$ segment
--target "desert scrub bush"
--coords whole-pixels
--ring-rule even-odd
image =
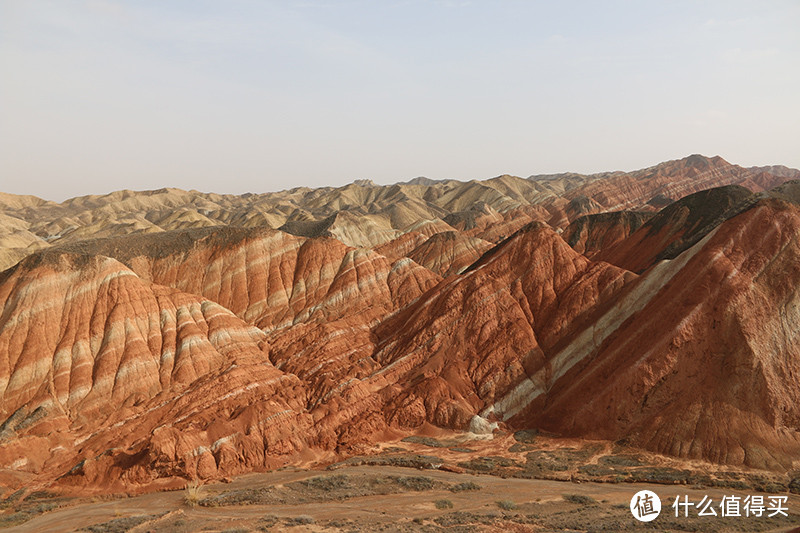
[[[204,491],[202,482],[198,480],[191,480],[186,487],[184,497],[184,503],[191,507],[196,507],[203,498]]]
[[[316,489],[324,491],[331,491],[335,489],[349,488],[351,484],[349,477],[343,474],[335,474],[337,475],[315,477],[305,480],[299,482],[299,484],[311,489]]]
[[[469,470],[481,472],[492,472],[499,468],[511,467],[516,466],[516,462],[514,460],[498,456],[483,456],[467,461],[458,463],[457,466]]]
[[[147,521],[158,517],[158,515],[139,515],[135,516],[118,518],[99,524],[88,526],[81,530],[93,533],[123,533]]]
[[[517,508],[517,506],[513,501],[507,500],[503,500],[495,502],[500,509],[510,511],[508,510],[513,510]]]
[[[631,478],[633,482],[661,483],[664,484],[683,484],[688,483],[691,472],[688,470],[682,470],[666,467],[643,467],[634,469],[630,471]],[[743,485],[743,490],[746,490],[747,485]],[[736,487],[728,487],[731,488],[738,488]]]
[[[19,508],[13,508],[11,512],[0,514],[0,528],[4,528],[23,523],[43,513],[56,509],[58,505],[52,502],[46,502]]]
[[[265,532],[268,531],[279,522],[279,518],[274,515],[266,515],[260,519],[257,525],[257,530]]]
[[[403,476],[401,477],[391,478],[395,481],[402,487],[408,490],[419,491],[423,491],[432,490],[434,487],[434,480],[425,476]]]
[[[538,430],[534,429],[528,430],[520,430],[514,433],[513,436],[516,441],[520,443],[529,444],[533,444],[538,436]]]
[[[357,531],[354,529],[350,529],[355,527],[355,523],[353,520],[345,518],[346,519],[336,519],[327,521],[326,523],[320,524],[323,528],[334,528],[339,530],[343,529],[347,529],[349,531]]]
[[[789,491],[796,494],[800,494],[800,476],[796,477],[795,477],[789,482],[788,487]]]
[[[442,458],[436,456],[413,454],[401,454],[403,455],[381,456],[359,456],[351,457],[333,466],[353,465],[357,466],[362,465],[385,466],[397,466],[424,469],[433,469],[435,465],[441,464],[445,462]]]
[[[639,457],[629,454],[620,454],[618,455],[609,455],[598,458],[598,462],[606,465],[626,467],[634,467],[643,466],[644,464]]]
[[[459,446],[457,447],[453,447],[450,448],[449,447],[450,451],[462,453],[475,453],[475,450],[470,448]]]
[[[562,497],[565,501],[572,503],[584,505],[598,504],[594,498],[588,496],[577,494],[563,494]]]
[[[454,493],[468,491],[476,491],[481,489],[481,486],[475,483],[470,481],[471,482],[462,482],[450,487],[449,490]]]
[[[453,502],[447,499],[439,499],[434,502],[435,507],[438,509],[453,509]]]
[[[433,522],[449,531],[475,531],[478,524],[483,525],[491,525],[498,516],[491,514],[482,514],[459,511],[455,511],[440,516],[433,519]],[[430,528],[422,531],[436,531],[436,529]]]
[[[413,443],[420,444],[431,447],[436,447],[440,448],[447,447],[447,445],[434,438],[430,437],[418,436],[409,436],[402,439],[401,442],[409,443]]]
[[[308,515],[299,515],[299,516],[292,518],[287,519],[287,525],[305,525],[312,524],[315,522],[314,518]]]

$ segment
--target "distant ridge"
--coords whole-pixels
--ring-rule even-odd
[[[485,180],[379,185],[361,181],[344,186],[236,196],[167,189],[74,198],[61,203],[5,194],[0,209],[0,355],[0,483],[6,488],[104,494],[183,489],[189,480],[218,480],[253,471],[361,460],[406,437],[443,433],[485,440],[527,429],[606,450],[619,450],[705,471],[733,467],[767,471],[787,487],[800,455],[800,247],[800,172],[782,167],[742,168],[720,158],[695,155],[637,171],[527,179],[505,174]],[[488,460],[476,451],[447,449],[438,467],[456,469]],[[514,461],[504,459],[503,472],[523,472]],[[407,455],[405,464],[416,466],[421,456]],[[662,471],[642,465],[651,477]],[[599,464],[610,477],[618,472]]]
[[[331,235],[352,246],[376,246],[396,238],[421,220],[464,220],[479,205],[484,205],[501,216],[503,223],[493,214],[493,234],[470,234],[492,242],[507,236],[527,222],[540,220],[561,231],[581,215],[626,209],[652,212],[683,196],[711,187],[737,184],[756,192],[770,189],[786,181],[800,178],[800,171],[781,166],[744,168],[730,164],[720,157],[693,155],[633,172],[611,172],[588,175],[569,173],[534,176],[526,179],[505,175],[481,181],[432,180],[423,176],[395,185],[376,185],[370,180],[358,180],[347,186],[313,189],[301,187],[274,193],[230,195],[165,188],[148,191],[119,190],[108,194],[72,198],[59,204],[34,197],[0,194],[0,212],[5,222],[0,228],[0,269],[6,268],[33,251],[50,246],[90,238],[157,232],[185,228],[230,226],[279,228],[299,236]],[[479,225],[490,224],[486,217]]]

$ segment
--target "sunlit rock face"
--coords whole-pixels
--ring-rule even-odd
[[[583,215],[624,210],[653,212],[689,194],[724,185],[740,185],[756,193],[768,190],[790,180],[800,179],[800,171],[779,166],[743,168],[716,157],[692,156],[632,172],[611,172],[588,175],[570,173],[522,178],[505,175],[482,181],[426,180],[383,186],[365,182],[337,188],[300,188],[264,194],[226,195],[166,188],[152,191],[118,191],[105,195],[77,197],[59,204],[34,197],[0,193],[0,269],[6,269],[38,249],[91,239],[223,226],[242,228],[274,228],[301,237],[332,237],[349,247],[377,247],[413,232],[426,236],[453,230],[496,244],[533,220],[544,221],[555,229],[563,229]]]
[[[631,173],[496,178],[465,183],[424,181],[388,186],[360,183],[336,189],[299,189],[264,195],[227,196],[167,189],[142,193],[125,191],[56,204],[31,197],[0,195],[0,257],[9,267],[0,276],[0,467],[33,487],[132,492],[182,486],[188,478],[210,479],[369,452],[371,446],[433,426],[489,437],[497,431],[538,427],[563,436],[612,440],[675,457],[786,471],[800,458],[800,345],[800,276],[798,172],[782,167],[744,169],[717,158],[691,157]]]
[[[302,412],[306,401],[304,385],[295,377],[283,374],[270,364],[265,334],[213,301],[144,281],[118,261],[104,256],[82,256],[52,251],[30,257],[3,275],[0,292],[4,313],[0,328],[2,407],[4,419],[0,458],[6,464],[24,460],[24,468],[48,480],[81,477],[80,483],[142,484],[164,474],[201,475],[210,468],[201,465],[203,453],[222,437],[240,447],[258,436],[261,460],[243,459],[242,463],[263,464],[265,447],[271,444],[279,449],[297,449],[301,444],[293,433],[296,428],[311,425]]]
[[[591,334],[587,331],[564,346],[553,359],[576,362],[555,366],[561,370],[554,376],[534,376],[494,405],[494,411],[518,425],[535,424],[568,434],[622,440],[641,447],[679,457],[773,469],[789,469],[800,454],[800,388],[796,379],[800,372],[800,293],[797,289],[800,284],[800,211],[796,206],[773,200],[763,200],[717,227],[686,251],[649,269],[621,293],[615,304],[589,326],[593,341],[580,343]]]

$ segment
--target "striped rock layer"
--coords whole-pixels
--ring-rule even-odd
[[[487,202],[484,182],[473,182],[460,197],[445,185],[429,198],[453,209],[431,217],[416,203],[416,221],[407,225],[406,211],[391,211],[407,228],[370,243],[368,228],[339,215],[322,226],[312,219],[278,230],[265,227],[205,226],[56,243],[29,255],[0,277],[0,484],[92,491],[139,491],[182,486],[188,478],[210,479],[363,453],[376,443],[395,439],[429,426],[491,434],[492,428],[540,428],[566,436],[612,440],[675,457],[776,470],[798,468],[800,441],[800,187],[785,176],[734,168],[747,185],[701,190],[726,168],[720,161],[690,159],[643,170],[635,188],[621,172],[604,176],[628,202],[606,191],[578,197],[539,183],[539,194],[554,193],[547,209],[501,199],[533,197],[523,184],[507,177],[494,179]],[[347,190],[336,205],[380,205],[388,191]],[[88,208],[125,211],[149,202],[122,192],[112,205],[85,199]],[[685,197],[644,215],[640,201],[655,190]],[[306,202],[324,210],[326,195],[306,193]],[[566,176],[557,181],[592,192],[582,180]],[[17,214],[35,200],[11,198]],[[608,208],[616,212],[586,216],[587,211]],[[775,179],[785,184],[765,192]],[[574,221],[560,234],[564,219]]]

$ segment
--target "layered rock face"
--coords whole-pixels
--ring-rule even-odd
[[[465,269],[493,246],[489,242],[481,239],[460,234],[454,230],[435,234],[408,254],[410,259],[443,277],[459,273]]]
[[[621,440],[669,455],[763,468],[791,468],[800,456],[800,391],[796,379],[800,372],[800,331],[797,327],[800,309],[800,247],[800,211],[796,206],[768,199],[724,223],[676,259],[658,264],[624,290],[615,304],[552,358],[551,374],[535,374],[490,408],[493,413],[522,425],[533,424],[568,434]]]
[[[600,252],[624,240],[637,230],[651,217],[653,213],[626,211],[617,211],[590,215],[585,215],[578,218],[565,229],[562,236],[567,243],[577,251],[587,257],[592,258]]]
[[[90,197],[55,204],[28,197],[0,196],[12,255],[24,244],[26,258],[0,275],[0,472],[25,474],[28,486],[131,492],[181,486],[190,478],[208,479],[367,452],[374,445],[431,426],[490,434],[493,429],[541,428],[566,436],[613,440],[676,457],[777,470],[800,468],[800,315],[800,215],[797,172],[784,168],[744,169],[720,160],[694,156],[632,173],[496,178],[482,182],[415,182],[384,187],[361,183],[339,188],[232,197],[169,190]]]
[[[618,238],[610,242],[607,235],[615,230],[613,224],[609,230],[602,232],[604,246],[597,246],[596,259],[606,261],[635,272],[641,272],[663,259],[673,259],[701,239],[725,220],[733,216],[738,212],[751,206],[758,198],[742,186],[725,186],[691,194],[668,206],[642,224],[635,232],[631,232],[624,238]]]
[[[232,459],[238,469],[247,464],[263,466],[265,449],[294,450],[302,449],[295,430],[310,426],[311,421],[303,412],[306,401],[305,387],[296,377],[280,372],[269,363],[266,335],[214,302],[170,288],[145,282],[113,258],[50,252],[30,257],[3,276],[0,292],[4,313],[0,331],[2,407],[4,421],[0,434],[0,460],[7,466],[39,474],[46,481],[80,478],[80,482],[120,489],[177,473],[208,477]],[[240,454],[247,448],[260,451],[252,458],[227,458],[211,456],[226,443]]]
[[[779,166],[743,168],[720,159],[696,155],[633,172],[616,172],[585,175],[570,173],[522,178],[505,175],[487,180],[470,182],[417,180],[407,183],[381,186],[365,181],[337,188],[297,188],[281,192],[235,196],[168,189],[138,192],[125,190],[104,195],[74,198],[59,204],[30,196],[0,195],[0,269],[5,269],[37,249],[88,239],[218,226],[275,228],[302,237],[330,236],[351,247],[376,247],[415,230],[422,221],[436,232],[457,230],[495,244],[533,220],[543,221],[557,229],[563,229],[582,215],[621,210],[655,211],[689,194],[714,187],[737,184],[757,193],[789,180],[800,179],[800,171]]]
[[[90,241],[66,246],[66,250],[93,255],[101,254],[119,259],[144,279],[211,299],[262,330],[268,331],[307,321],[330,321],[345,316],[359,317],[362,313],[366,324],[395,310],[437,283],[440,278],[437,274],[411,261],[391,260],[373,250],[349,247],[332,238],[300,238],[282,231],[260,228],[216,228],[191,231],[164,232],[156,235],[135,235],[119,239]]]

